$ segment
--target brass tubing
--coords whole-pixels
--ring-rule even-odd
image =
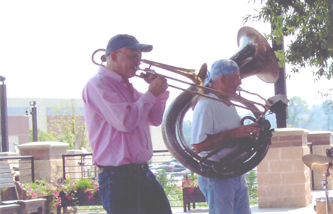
[[[198,82],[202,83],[204,81],[198,77],[195,73],[195,69],[187,69],[168,65],[148,60],[144,59],[143,58],[142,62],[150,65],[149,67],[148,69],[143,69],[139,68],[137,69],[145,72],[152,73],[156,74],[169,79],[180,82],[180,83],[187,84],[196,88],[200,89],[209,90],[207,91],[218,93],[221,98],[215,98],[206,94],[186,89],[176,86],[168,84],[168,86],[179,90],[186,91],[190,93],[208,98],[222,102],[228,105],[232,105],[246,109],[252,111],[258,111],[247,107],[237,104],[232,101],[254,105],[261,106],[265,111],[257,113],[264,114],[268,110],[266,106],[260,103],[254,102],[246,99],[238,95],[235,95],[222,92],[221,91],[206,87],[195,83]],[[190,79],[193,83],[191,83],[181,80],[168,76],[156,73],[155,71],[150,68],[152,66],[156,66],[162,69],[167,70],[186,77]],[[104,66],[102,65],[106,60],[104,55],[100,56],[101,64],[97,63],[94,59],[95,54],[100,51],[105,52],[105,49],[97,49],[92,55],[92,60],[94,64]],[[258,96],[262,99],[266,100],[265,99],[256,94],[245,91],[243,92]],[[137,77],[142,78],[141,76],[137,75]]]

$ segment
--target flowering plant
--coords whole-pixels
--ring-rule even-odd
[[[56,213],[57,207],[61,205],[61,199],[59,196],[58,186],[53,183],[48,183],[44,180],[40,180],[33,183],[30,183],[20,184],[22,188],[26,191],[27,196],[31,196],[29,197],[33,199],[36,198],[48,198],[49,206],[50,213]]]
[[[81,190],[86,193],[90,193],[89,194],[88,198],[90,199],[94,198],[94,196],[97,192],[99,188],[98,180],[94,179],[84,178],[86,179],[77,180],[77,181],[69,179],[67,179],[62,182],[58,185],[59,187],[59,191],[65,193],[67,199],[69,200],[73,200],[73,199],[77,193],[78,190]]]
[[[98,181],[94,179],[84,178],[86,179],[76,180],[67,179],[57,183],[53,182],[48,184],[46,181],[40,180],[33,183],[28,183],[21,185],[26,191],[27,195],[33,198],[50,197],[49,206],[50,213],[57,213],[57,207],[61,206],[62,202],[61,199],[60,194],[64,194],[67,200],[72,201],[74,205],[79,203],[78,198],[78,190],[82,190],[85,193],[89,193],[88,198],[93,199],[99,188]],[[76,207],[73,207],[73,212],[76,213]]]
[[[181,184],[182,189],[183,189],[187,187],[189,187],[189,191],[192,192],[193,192],[195,188],[199,187],[198,182],[197,174],[196,174],[193,172],[189,173],[191,174],[187,174],[182,182],[182,186]]]

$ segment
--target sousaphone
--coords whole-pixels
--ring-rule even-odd
[[[256,167],[263,159],[267,153],[271,142],[271,138],[273,130],[269,121],[265,119],[265,114],[270,111],[269,106],[264,105],[258,106],[257,104],[239,96],[231,95],[226,94],[224,101],[230,102],[231,106],[238,102],[253,113],[253,117],[246,117],[242,119],[242,124],[247,119],[258,122],[261,128],[258,138],[252,140],[248,138],[230,140],[216,149],[208,156],[203,157],[197,154],[184,136],[184,118],[191,106],[191,101],[200,88],[191,85],[187,90],[181,93],[171,104],[165,112],[162,127],[163,138],[167,148],[174,157],[183,165],[194,172],[205,177],[226,179],[244,174]],[[240,67],[241,78],[245,78],[252,75],[257,75],[259,78],[268,83],[274,83],[278,80],[279,72],[278,62],[273,50],[263,36],[253,28],[247,27],[242,27],[238,33],[238,43],[239,49],[230,59],[234,60]],[[232,151],[217,161],[212,161],[208,158],[213,154],[227,148]],[[206,66],[203,66],[197,78],[202,78],[201,80],[196,79],[197,82],[203,82]]]

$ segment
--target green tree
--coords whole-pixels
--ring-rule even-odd
[[[281,45],[284,37],[291,36],[291,41],[289,46],[284,51],[280,51],[276,53],[281,65],[284,65],[284,62],[292,64],[292,72],[299,72],[300,68],[308,66],[314,68],[313,73],[316,79],[318,79],[323,76],[329,79],[332,77],[333,69],[332,56],[333,58],[333,11],[332,0],[261,0],[262,8],[257,14],[249,15],[244,18],[244,22],[253,21],[260,21],[267,22],[272,25],[272,32],[266,36]],[[256,2],[256,0],[248,0],[251,2]]]
[[[256,170],[252,170],[245,175],[247,176],[245,176],[248,188],[249,200],[251,205],[256,204],[258,203],[257,186],[257,177]]]
[[[176,183],[174,179],[174,174],[170,174],[170,176],[168,179],[168,174],[165,169],[163,169],[157,173],[156,178],[160,183],[164,190],[170,202],[171,206],[179,206],[182,204],[181,201],[181,190],[178,188]]]
[[[38,141],[57,141],[58,139],[54,136],[51,134],[45,132],[45,131],[38,129],[37,128],[38,137]],[[32,142],[33,140],[33,132],[31,128],[29,131],[29,141]]]
[[[325,126],[327,127],[325,127],[327,131],[331,131],[333,129],[331,128],[333,113],[333,105],[332,100],[327,100],[323,102],[322,106],[322,110],[324,113],[326,117],[325,122]]]
[[[86,128],[83,115],[79,113],[76,107],[72,105],[68,106],[61,105],[54,108],[53,111],[56,113],[50,118],[52,118],[49,122],[49,132],[54,136],[56,136],[59,141],[69,143],[69,149],[79,149],[82,147],[86,147],[88,141],[86,132]]]
[[[304,128],[306,127],[302,127],[303,124],[308,123],[308,119],[307,115],[308,109],[309,111],[307,102],[300,97],[296,96],[295,96],[290,99],[288,109],[288,117],[287,122],[289,126],[294,127],[300,128]]]

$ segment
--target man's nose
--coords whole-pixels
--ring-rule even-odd
[[[239,80],[238,85],[241,85],[242,83],[242,81],[240,77]]]

